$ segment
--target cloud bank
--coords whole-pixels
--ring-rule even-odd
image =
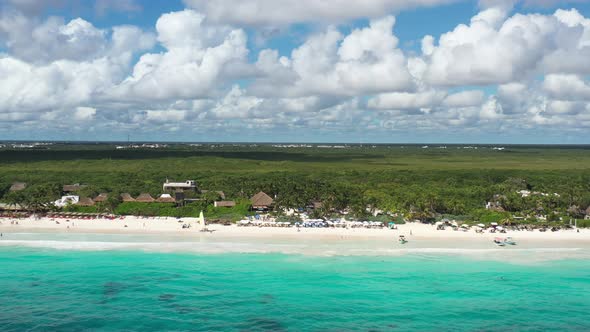
[[[84,18],[45,17],[34,13],[36,1],[10,0],[15,4],[3,7],[0,19],[0,104],[0,128],[7,136],[32,130],[81,137],[107,138],[111,135],[150,131],[183,138],[240,140],[244,138],[281,137],[285,140],[310,140],[327,136],[344,140],[349,135],[369,134],[380,140],[403,137],[407,133],[462,133],[463,137],[477,137],[478,132],[505,137],[520,137],[524,134],[547,133],[558,138],[565,131],[580,134],[590,130],[590,20],[575,9],[558,9],[551,14],[514,13],[510,2],[486,2],[469,21],[443,33],[423,36],[418,52],[400,47],[395,15],[379,15],[420,6],[436,6],[449,1],[424,0],[419,2],[380,0],[349,3],[341,1],[310,1],[307,14],[299,11],[302,2],[253,0],[240,2],[187,0],[188,9],[162,14],[153,27],[122,25],[100,28]],[[337,22],[359,17],[371,17],[366,23],[349,28],[336,24],[318,27],[289,51],[252,46],[250,27],[264,24],[279,25],[322,20]],[[141,10],[136,2],[125,2],[121,10]],[[99,1],[104,13],[110,2]]]

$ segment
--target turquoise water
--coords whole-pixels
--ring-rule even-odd
[[[590,260],[561,260],[525,265],[451,257],[447,255],[409,255],[398,257],[324,257],[276,254],[211,254],[151,253],[140,251],[82,251],[9,247],[0,247],[0,331],[153,331],[157,330],[232,331],[403,331],[413,330],[434,331],[590,331]]]

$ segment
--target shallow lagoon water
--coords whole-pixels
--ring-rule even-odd
[[[2,331],[77,331],[82,330],[119,331],[193,330],[254,331],[397,331],[415,330],[434,331],[497,331],[516,330],[537,331],[590,330],[587,314],[590,302],[590,261],[575,256],[586,249],[572,248],[529,248],[503,252],[493,248],[471,248],[460,252],[442,248],[411,248],[393,255],[338,255],[326,254],[329,248],[323,248],[317,256],[311,251],[296,253],[303,248],[321,246],[321,243],[255,243],[167,238],[161,251],[152,236],[121,236],[101,235],[9,234],[0,247],[0,324]],[[561,253],[551,259],[528,262],[520,258],[533,255],[543,257],[543,251]],[[371,245],[356,245],[349,243],[329,250],[354,249],[369,253]],[[233,251],[185,250],[195,247],[239,248]],[[287,246],[290,255],[275,248],[281,245]],[[377,244],[378,249],[387,244]]]

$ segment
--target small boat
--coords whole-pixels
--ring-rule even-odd
[[[504,239],[504,243],[510,245],[516,245],[516,242],[510,237],[506,237],[508,238]]]
[[[400,235],[399,238],[399,240],[400,244],[404,244],[408,242],[408,241],[405,237],[404,235]]]
[[[500,238],[496,238],[498,237],[494,238],[493,242],[498,246],[505,246],[506,244],[504,240],[505,239]]]

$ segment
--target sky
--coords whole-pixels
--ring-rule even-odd
[[[243,142],[444,143],[590,144],[590,0],[358,0],[0,0],[0,140],[48,140],[133,141]]]

